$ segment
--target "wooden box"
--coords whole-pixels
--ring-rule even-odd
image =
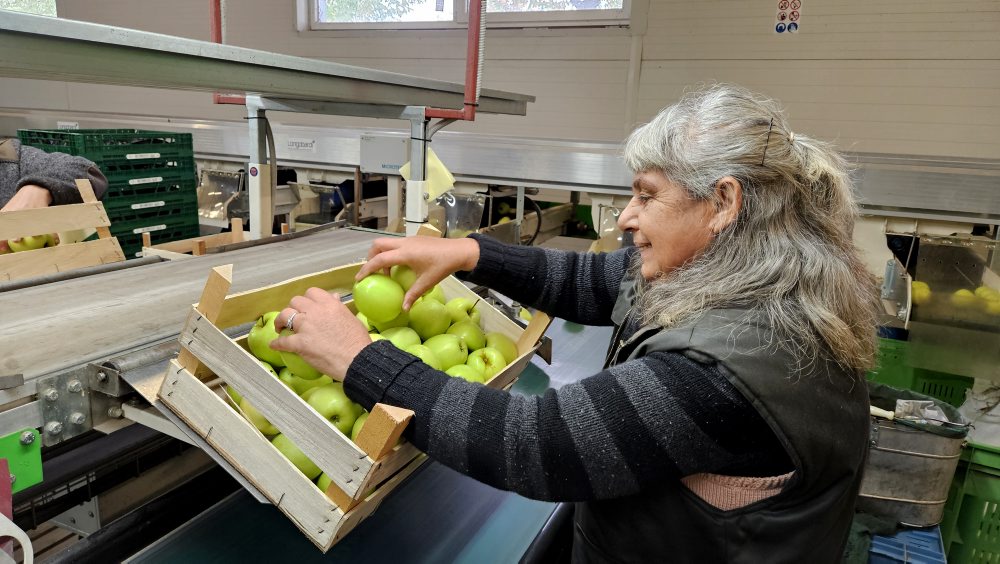
[[[194,305],[180,337],[182,353],[170,363],[159,393],[159,398],[289,518],[324,553],[378,507],[386,495],[427,458],[411,444],[397,441],[413,414],[410,410],[376,404],[355,444],[259,364],[241,343],[246,338],[230,339],[222,330],[251,322],[264,313],[285,308],[291,298],[314,286],[343,293],[350,292],[359,263],[285,281],[268,287],[229,295],[233,267],[224,266],[213,269],[199,304]],[[227,404],[220,392],[216,376],[240,393],[333,480],[325,493],[284,458],[253,425]],[[497,388],[509,387],[526,366],[550,320],[543,314],[537,315],[525,330],[482,300],[478,305],[484,330],[503,332],[516,342],[520,356],[486,385]],[[440,284],[448,299],[461,296],[477,298],[464,284],[450,277]]]
[[[90,266],[123,261],[125,257],[117,239],[112,236],[108,228],[111,224],[102,203],[98,201],[88,180],[76,180],[84,203],[4,212],[0,216],[0,240],[90,228],[96,228],[100,239],[0,255],[0,281],[16,280],[60,272]]]

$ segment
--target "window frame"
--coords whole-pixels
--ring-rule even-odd
[[[630,27],[632,0],[622,0],[623,4],[622,9],[602,10],[585,10],[550,12],[489,13],[486,20],[488,28],[521,28],[525,29],[563,27]],[[466,29],[468,22],[467,0],[446,0],[453,4],[453,20],[438,22],[431,21],[421,22],[318,22],[318,0],[306,0],[305,7],[308,11],[307,23],[309,31],[385,30],[443,30]]]

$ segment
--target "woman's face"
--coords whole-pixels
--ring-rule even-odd
[[[642,263],[641,272],[644,279],[649,280],[669,273],[694,257],[707,247],[714,235],[711,224],[712,219],[717,213],[709,200],[698,201],[690,198],[685,189],[669,180],[661,171],[648,171],[635,174],[632,187],[633,196],[628,205],[618,218],[618,226],[623,231],[631,232],[636,246],[641,254]]]

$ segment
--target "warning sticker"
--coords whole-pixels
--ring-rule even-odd
[[[775,33],[779,34],[792,33],[797,33],[801,24],[800,20],[801,16],[801,0],[777,0],[774,28]]]

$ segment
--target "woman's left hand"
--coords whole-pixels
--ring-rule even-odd
[[[286,325],[289,318],[296,312],[292,325],[293,335],[282,336],[271,342],[271,347],[276,350],[299,354],[308,364],[339,382],[345,378],[348,367],[360,351],[372,342],[364,326],[340,300],[340,296],[318,288],[309,288],[304,295],[293,298],[288,307],[282,310],[274,321],[275,329],[280,332]]]

